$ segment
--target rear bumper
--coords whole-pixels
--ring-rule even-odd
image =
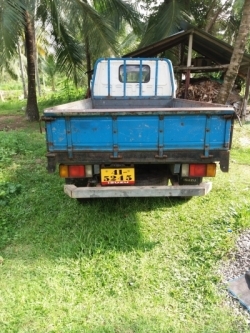
[[[101,198],[124,197],[184,197],[201,196],[205,195],[211,191],[212,187],[212,182],[205,182],[198,185],[166,186],[127,186],[93,187],[77,187],[74,185],[64,185],[64,191],[69,197],[74,198]]]

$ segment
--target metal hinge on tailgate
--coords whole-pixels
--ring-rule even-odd
[[[40,116],[40,121],[46,121],[47,122],[56,120],[55,119],[55,117],[50,117],[42,116],[41,118]]]
[[[230,120],[237,119],[241,127],[242,127],[242,123],[240,117],[237,113],[236,111],[234,114],[227,115],[223,115],[222,118],[228,120]]]
[[[222,118],[225,119],[233,119],[237,118],[237,115],[235,114],[230,114],[226,115],[223,115]]]
[[[41,116],[39,120],[40,133],[42,133],[42,127],[41,123],[42,121],[46,122],[50,122],[55,120],[55,117],[51,117]]]
[[[71,122],[71,118],[67,116],[68,117],[65,117],[66,130],[67,146],[68,156],[71,160],[73,157],[73,150],[72,135]]]

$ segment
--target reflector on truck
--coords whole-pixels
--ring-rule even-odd
[[[192,177],[202,177],[206,176],[206,164],[190,164],[189,172],[189,176]]]
[[[208,164],[207,167],[207,177],[215,177],[216,173],[216,164],[214,163],[210,164]]]
[[[85,177],[85,166],[81,165],[65,165],[61,164],[59,167],[59,171],[60,177],[65,178],[81,178]]]
[[[80,178],[85,176],[85,167],[81,165],[75,165],[77,166],[71,165],[69,167],[69,177],[72,178]]]
[[[59,171],[60,177],[64,178],[68,178],[69,177],[68,174],[68,166],[66,165],[62,165],[62,163],[59,167]]]
[[[216,173],[216,165],[215,163],[212,163],[208,164],[184,164],[182,165],[182,169],[181,176],[184,177],[215,177]]]

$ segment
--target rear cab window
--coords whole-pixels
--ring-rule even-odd
[[[137,65],[131,65],[127,64],[125,65],[121,65],[119,68],[119,81],[121,82],[134,83],[138,83],[143,82],[141,83],[146,83],[150,81],[150,66],[148,65],[141,65],[143,66]]]

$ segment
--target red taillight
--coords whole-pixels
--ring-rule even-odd
[[[192,177],[202,177],[206,176],[207,172],[207,165],[205,164],[190,164],[189,171],[189,176]]]
[[[85,167],[81,165],[75,165],[77,166],[71,165],[68,168],[68,177],[71,178],[80,178],[85,176]]]
[[[183,164],[182,166],[181,173],[181,177],[185,178],[186,177],[215,177],[216,173],[216,163],[211,163],[207,164]]]

